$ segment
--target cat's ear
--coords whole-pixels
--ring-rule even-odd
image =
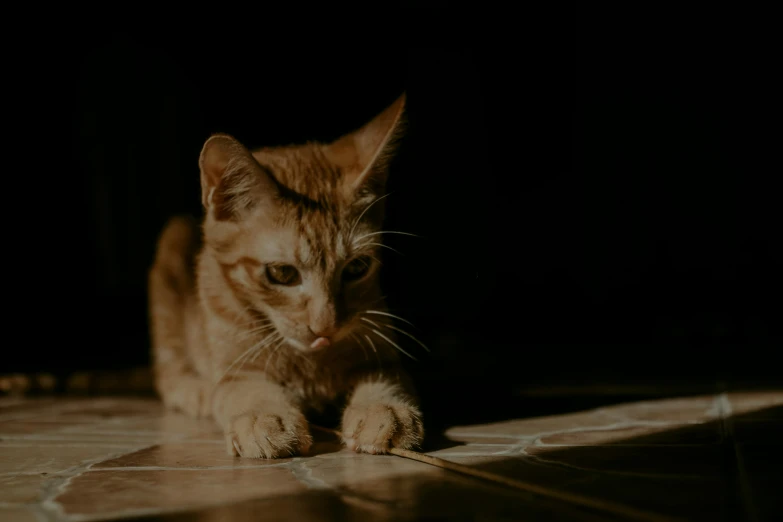
[[[327,147],[327,153],[331,161],[340,166],[343,173],[343,185],[346,195],[353,197],[363,192],[379,193],[384,190],[388,174],[388,168],[404,130],[406,97],[404,93],[374,118],[359,129],[342,137]]]
[[[214,134],[206,141],[202,149],[199,160],[201,175],[202,203],[208,212],[213,211],[216,219],[220,221],[236,220],[241,213],[259,204],[270,201],[276,197],[279,189],[275,180],[255,159],[245,147],[231,136],[224,134]]]

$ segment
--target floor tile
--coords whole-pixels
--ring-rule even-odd
[[[257,459],[245,459],[229,456],[224,443],[220,440],[220,443],[209,443],[187,442],[159,444],[94,465],[90,469],[131,468],[202,468],[206,469],[220,467],[226,468],[239,467],[260,467],[280,464],[292,461],[294,459],[277,459],[273,460]]]
[[[49,479],[50,475],[45,473],[37,473],[39,474],[24,475],[18,474],[0,475],[0,504],[25,504],[32,503],[39,499],[43,484]]]
[[[65,491],[55,499],[67,515],[81,515],[98,514],[110,516],[139,514],[176,509],[181,510],[233,502],[274,495],[283,495],[307,491],[308,487],[296,478],[289,468],[258,467],[253,469],[217,470],[136,470],[132,471],[112,470],[102,470],[86,472],[72,479]]]
[[[211,420],[197,420],[165,410],[157,400],[144,398],[81,398],[25,400],[0,398],[0,520],[34,520],[37,512],[55,521],[55,507],[76,521],[115,518],[176,521],[247,520],[609,520],[609,513],[513,489],[401,457],[357,454],[343,448],[331,435],[318,434],[309,456],[267,461],[227,456],[222,433]],[[783,490],[781,444],[783,392],[735,390],[725,393],[625,402],[570,413],[532,416],[450,428],[429,451],[431,455],[555,491],[568,492],[653,513],[699,521],[742,520],[746,513],[758,520],[771,520],[782,514],[777,491]]]

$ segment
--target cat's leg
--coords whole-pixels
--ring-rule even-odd
[[[390,447],[405,449],[415,448],[421,443],[424,433],[420,410],[408,379],[404,374],[394,378],[379,376],[368,377],[357,385],[343,414],[342,421],[343,440],[347,447],[355,451],[375,454],[388,452]]]
[[[187,318],[185,311],[188,299],[195,299],[193,267],[194,258],[198,245],[198,231],[196,223],[188,218],[177,217],[169,221],[159,239],[155,261],[149,273],[149,306],[153,361],[156,389],[167,407],[180,410],[194,417],[208,416],[211,411],[211,386],[209,381],[199,376],[193,367],[188,351],[185,332]]]
[[[301,411],[286,396],[284,391],[280,386],[265,379],[262,373],[251,377],[241,377],[222,381],[215,390],[213,406],[213,416],[224,430],[228,454],[232,456],[259,458],[279,458],[307,452],[313,442],[307,422]]]

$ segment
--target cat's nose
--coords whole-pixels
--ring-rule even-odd
[[[314,329],[311,327],[309,328],[312,334],[317,338],[324,338],[329,339],[334,336],[337,332],[337,328],[333,326],[326,327]]]
[[[317,330],[310,328],[311,333],[317,338],[311,343],[310,348],[314,350],[319,350],[327,347],[331,345],[331,338],[335,335],[336,331],[335,327],[330,327]]]

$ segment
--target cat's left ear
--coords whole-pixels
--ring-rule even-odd
[[[398,143],[404,132],[405,120],[406,94],[404,93],[374,118],[359,129],[342,137],[328,146],[326,151],[331,161],[340,167],[343,172],[343,187],[347,197],[352,198],[364,192],[369,192],[377,195],[384,190],[388,174],[389,163],[397,149]]]

